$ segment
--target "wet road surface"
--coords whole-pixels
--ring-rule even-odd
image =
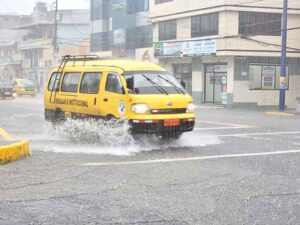
[[[57,130],[44,121],[42,96],[34,98],[28,97],[0,101],[0,127],[9,132],[16,139],[29,139],[31,143],[32,155],[23,160],[0,166],[0,224],[177,224],[300,224],[300,116],[270,116],[261,111],[250,111],[213,107],[202,107],[197,110],[197,120],[195,132],[184,134],[182,138],[176,142],[164,143],[150,139],[143,138],[137,142],[121,132],[116,138],[111,130],[97,129],[90,124],[86,125],[75,122]],[[101,141],[90,144],[89,137],[100,133],[106,137]],[[78,136],[76,140],[69,139],[78,134],[78,126],[85,130],[83,137]],[[107,146],[107,140],[113,144]]]

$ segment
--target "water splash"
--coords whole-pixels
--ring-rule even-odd
[[[63,153],[69,153],[74,154],[78,153],[82,154],[97,154],[122,155],[133,155],[141,152],[152,151],[163,151],[167,149],[181,149],[183,150],[190,147],[203,147],[209,145],[218,144],[222,143],[220,139],[216,137],[205,137],[201,138],[202,134],[198,132],[190,132],[184,133],[180,139],[176,140],[163,140],[154,135],[144,135],[132,136],[129,132],[129,126],[127,120],[112,120],[108,121],[89,119],[83,120],[68,120],[59,125],[54,126],[45,126],[44,134],[39,137],[33,137],[32,146],[34,149],[38,150]]]
[[[87,119],[83,120],[67,120],[62,124],[56,126],[56,134],[65,138],[73,142],[83,144],[95,144],[105,146],[115,146],[130,145],[134,144],[134,140],[128,131],[129,127],[127,120],[112,120],[106,121],[104,120]]]

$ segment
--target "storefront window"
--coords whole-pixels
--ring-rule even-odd
[[[249,89],[252,90],[262,90],[260,89],[267,90],[272,90],[279,89],[280,81],[280,66],[278,65],[250,65],[249,70]],[[288,67],[287,70],[287,76],[286,89],[290,88],[289,87],[288,80]]]

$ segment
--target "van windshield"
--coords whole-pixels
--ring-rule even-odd
[[[167,73],[162,72],[144,71],[141,71],[137,72],[132,72],[125,74],[126,84],[127,82],[127,88],[134,94],[184,94],[186,93],[184,89],[181,85],[176,79],[175,77]]]

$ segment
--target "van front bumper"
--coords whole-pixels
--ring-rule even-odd
[[[179,119],[179,123],[178,125],[166,126],[164,125],[165,121],[164,119],[158,120],[129,120],[130,127],[131,133],[136,134],[164,134],[166,133],[181,134],[185,132],[188,132],[193,130],[195,122],[195,118],[186,118],[184,119]]]

